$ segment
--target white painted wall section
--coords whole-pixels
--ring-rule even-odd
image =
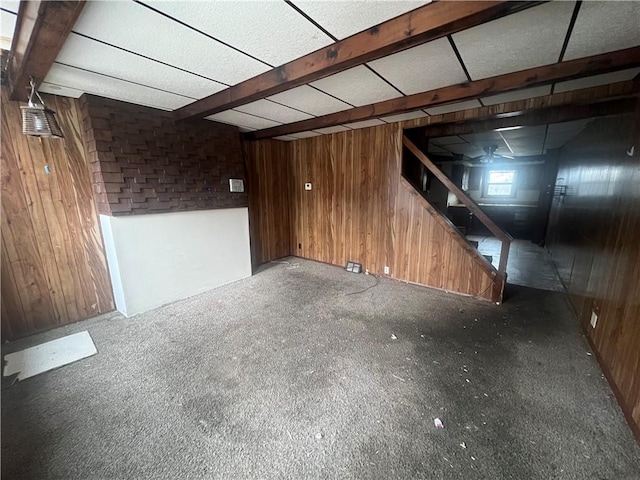
[[[229,209],[127,216],[120,217],[100,216],[108,263],[117,309],[124,315],[129,317],[190,296],[198,294],[251,275],[248,208]]]

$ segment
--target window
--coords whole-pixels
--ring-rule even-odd
[[[516,170],[489,170],[485,178],[485,197],[511,197],[515,196],[515,192]]]

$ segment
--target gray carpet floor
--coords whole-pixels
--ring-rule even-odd
[[[2,392],[2,479],[335,479],[639,479],[640,451],[562,293],[510,286],[509,299],[502,306],[370,276],[350,274],[339,268],[291,257],[290,264],[268,264],[255,276],[129,319],[111,314],[4,345],[3,354],[86,329],[93,336],[98,355],[15,384]],[[442,419],[444,429],[434,428],[434,418]]]

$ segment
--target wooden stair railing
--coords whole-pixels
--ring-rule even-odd
[[[509,234],[496,225],[476,203],[460,188],[456,185],[405,135],[403,135],[403,145],[430,171],[482,222],[492,234],[496,236],[501,242],[501,250],[498,271],[498,278],[495,279],[496,287],[494,290],[493,298],[498,304],[501,300],[505,284],[506,282],[506,270],[510,246],[513,239]]]

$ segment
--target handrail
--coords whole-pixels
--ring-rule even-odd
[[[513,239],[509,234],[496,225],[476,203],[462,190],[449,179],[406,135],[403,135],[403,145],[409,149],[421,162],[421,163],[439,179],[489,230],[492,234],[496,236],[502,243],[500,259],[498,271],[503,275],[505,275],[510,244]]]

